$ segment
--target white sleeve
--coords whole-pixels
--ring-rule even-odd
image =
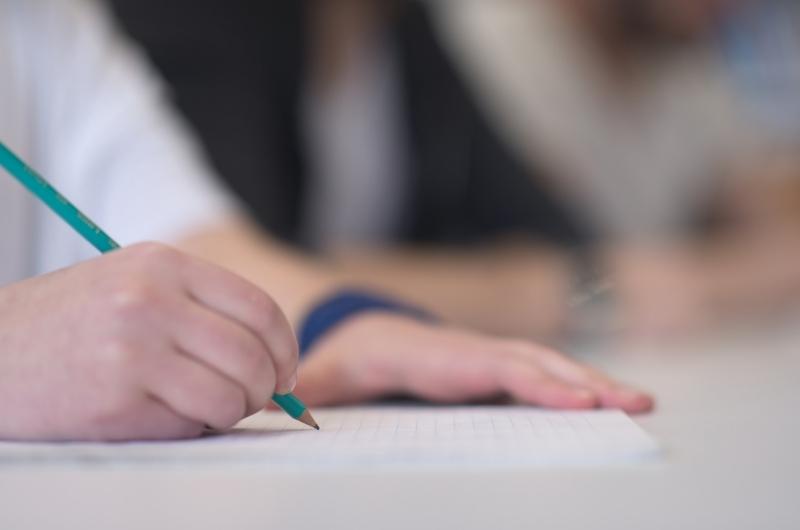
[[[106,12],[92,0],[18,0],[27,17],[29,45],[33,50],[30,81],[36,118],[33,141],[36,165],[62,192],[120,243],[125,245],[144,240],[172,240],[187,232],[215,222],[236,210],[238,204],[220,188],[196,144],[163,97],[162,87],[139,52],[117,32]],[[38,266],[40,273],[97,254],[48,212],[41,212],[38,219]]]

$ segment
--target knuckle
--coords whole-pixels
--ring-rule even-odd
[[[132,368],[136,365],[138,354],[138,348],[128,340],[123,338],[116,337],[109,339],[104,348],[101,349],[101,362],[103,367],[109,372],[108,376],[117,376],[130,377]]]
[[[111,314],[124,319],[140,317],[152,310],[157,302],[158,296],[157,290],[153,287],[146,280],[140,279],[131,281],[128,285],[123,285],[113,290],[110,295],[109,300]]]
[[[143,257],[156,255],[164,250],[167,246],[161,243],[150,241],[136,244],[128,247],[127,251]]]
[[[140,244],[135,247],[135,251],[141,259],[145,265],[152,265],[160,267],[179,265],[183,258],[182,254],[177,250],[169,246],[160,243],[150,242]]]

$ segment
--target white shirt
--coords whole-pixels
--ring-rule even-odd
[[[196,147],[162,98],[161,88],[139,54],[121,38],[97,3],[86,0],[0,0],[0,138],[122,245],[144,240],[169,240],[219,220],[234,208],[232,201],[217,185]],[[98,254],[95,250],[12,179],[4,170],[0,170],[0,285],[65,266]]]

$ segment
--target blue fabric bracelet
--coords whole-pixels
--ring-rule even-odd
[[[437,321],[432,315],[421,309],[387,297],[360,291],[346,290],[337,293],[327,298],[313,308],[305,318],[299,329],[298,335],[300,354],[301,358],[309,352],[315,344],[328,332],[348,319],[364,312],[385,312],[399,314],[427,322]]]

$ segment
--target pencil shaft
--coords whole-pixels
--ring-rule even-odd
[[[0,164],[19,182],[101,252],[105,253],[119,248],[118,244],[60,193],[47,181],[18,157],[0,141]]]
[[[281,395],[276,393],[272,398],[275,403],[289,415],[296,419],[300,418],[307,408],[297,397],[292,394]]]

